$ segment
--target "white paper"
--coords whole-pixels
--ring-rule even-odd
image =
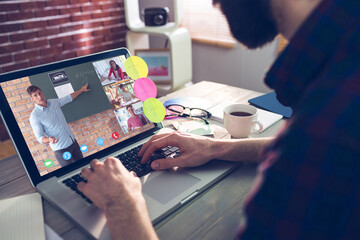
[[[39,193],[30,194],[8,199],[2,200],[0,202],[0,239],[28,239],[45,240],[45,234],[43,212],[41,197]]]
[[[261,132],[263,131],[278,121],[284,117],[282,115],[271,112],[261,109],[257,108],[258,112],[258,119],[263,125],[263,129]]]
[[[74,93],[74,90],[71,84],[72,83],[66,83],[68,84],[59,85],[61,86],[54,87],[56,93],[59,99],[60,98],[64,97],[72,93]]]
[[[174,128],[181,132],[189,133],[197,135],[206,136],[215,134],[214,133],[214,131],[210,124],[206,124],[203,120],[186,120],[188,121],[174,122],[173,124]]]
[[[223,101],[225,102],[223,102],[212,107],[207,110],[212,114],[210,118],[217,121],[222,122],[223,122],[223,116],[224,108],[229,105],[231,104],[235,104],[235,102]]]

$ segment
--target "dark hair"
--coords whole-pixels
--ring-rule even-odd
[[[126,107],[127,111],[130,106],[134,111],[134,109],[132,105],[129,105]]]
[[[109,64],[112,69],[111,62],[114,62],[115,63],[116,67],[116,71],[117,70],[120,68],[118,64],[116,64],[117,63],[113,60],[111,60],[110,59]]]
[[[38,87],[34,85],[30,86],[29,86],[26,91],[27,91],[27,93],[31,96],[32,93],[38,90],[42,91],[41,90],[39,87]]]
[[[250,49],[260,47],[272,41],[278,33],[278,31],[269,0],[213,0],[213,5],[220,4],[222,12],[223,12],[227,19],[231,32],[236,39]]]

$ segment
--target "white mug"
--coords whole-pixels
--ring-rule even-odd
[[[257,134],[261,132],[263,128],[262,123],[257,120],[258,113],[256,108],[250,105],[244,104],[232,104],[224,107],[224,125],[226,129],[231,135],[232,137],[237,138],[244,138],[251,134]]]

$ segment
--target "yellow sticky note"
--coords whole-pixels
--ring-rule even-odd
[[[143,104],[143,110],[146,117],[151,121],[155,123],[157,123],[162,122],[165,117],[165,108],[161,102],[161,101],[155,98],[149,98],[145,100]]]
[[[132,56],[128,58],[127,58],[124,64],[125,70],[128,76],[129,76],[133,79],[144,78],[146,78],[148,74],[148,67],[146,63],[142,58],[136,56]]]

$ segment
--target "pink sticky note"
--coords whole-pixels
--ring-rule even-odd
[[[144,102],[146,99],[151,98],[156,98],[157,93],[157,89],[155,84],[151,79],[147,78],[140,78],[136,80],[134,84],[134,90],[135,94],[140,100]]]

